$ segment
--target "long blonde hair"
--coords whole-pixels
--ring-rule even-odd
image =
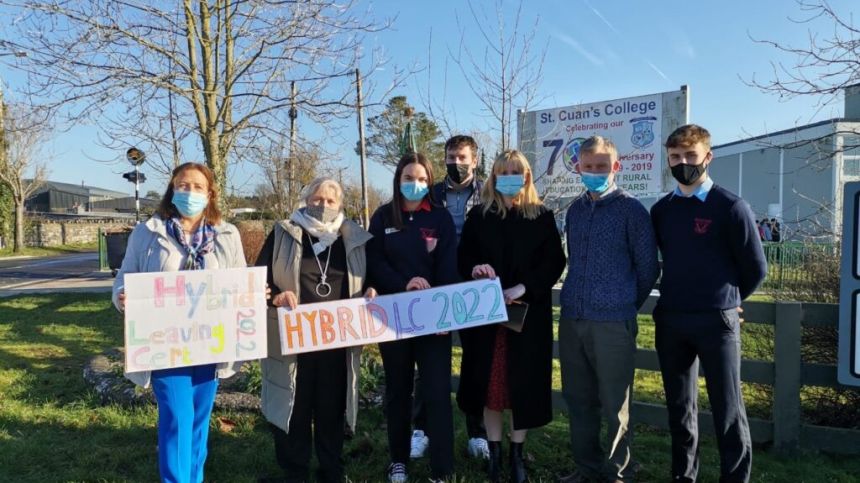
[[[481,201],[483,205],[483,211],[485,215],[492,210],[498,213],[502,219],[506,217],[508,210],[501,195],[495,189],[497,175],[507,169],[514,169],[521,170],[524,176],[524,185],[522,189],[513,199],[513,203],[519,210],[525,218],[532,220],[539,216],[543,204],[534,185],[532,172],[529,162],[523,153],[517,150],[510,149],[504,151],[495,158],[490,175],[484,184],[481,195]]]

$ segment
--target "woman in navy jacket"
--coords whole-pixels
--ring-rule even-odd
[[[428,189],[433,183],[431,165],[423,154],[411,153],[400,159],[393,177],[393,200],[377,209],[370,221],[369,230],[374,237],[367,244],[368,282],[382,295],[429,288],[459,282],[456,264],[456,230],[448,210],[433,203]],[[446,332],[379,344],[386,380],[386,416],[391,462],[387,471],[388,481],[398,483],[407,481],[406,464],[409,460],[414,367],[417,363],[428,416],[428,435],[430,439],[430,465],[433,479],[444,479],[453,473],[453,430],[451,401],[451,335]]]

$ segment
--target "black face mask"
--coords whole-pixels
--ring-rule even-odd
[[[467,164],[448,163],[446,166],[447,174],[450,180],[457,184],[461,183],[465,180],[470,176],[471,165]]]
[[[678,183],[688,186],[693,185],[706,171],[707,166],[703,163],[696,165],[680,164],[670,167],[671,173]]]

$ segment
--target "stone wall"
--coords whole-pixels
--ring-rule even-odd
[[[120,219],[101,219],[97,220],[85,219],[77,219],[75,220],[44,220],[34,221],[27,234],[26,244],[30,246],[51,247],[65,245],[74,245],[94,243],[98,242],[98,235],[99,229],[106,230],[113,230],[133,226],[133,222]]]

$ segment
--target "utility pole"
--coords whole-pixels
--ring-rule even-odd
[[[288,161],[289,165],[287,170],[288,176],[288,204],[291,211],[294,206],[294,185],[293,185],[295,165],[295,149],[296,127],[295,123],[298,113],[296,105],[296,100],[297,92],[296,81],[291,81],[291,106],[289,111],[290,123],[290,147]]]
[[[362,217],[363,225],[365,229],[369,226],[368,199],[367,190],[366,167],[366,152],[364,132],[364,118],[362,102],[362,86],[359,68],[355,69],[357,96],[356,106],[358,117],[359,141],[360,162],[361,182],[362,212]]]

